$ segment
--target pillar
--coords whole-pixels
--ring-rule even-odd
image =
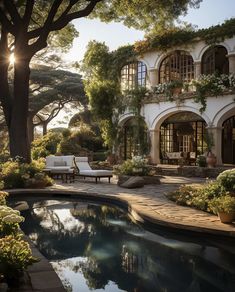
[[[151,162],[154,164],[159,164],[160,162],[160,130],[151,130],[148,132],[150,132],[151,150],[150,149]]]
[[[159,83],[158,70],[154,68],[150,69],[149,68],[148,74],[149,72],[149,76],[150,86],[153,87],[157,85]]]
[[[213,140],[214,144],[211,150],[212,150],[212,153],[214,153],[217,159],[217,165],[221,165],[223,164],[222,161],[222,127],[207,127],[208,133],[211,133],[213,137]]]
[[[231,54],[229,54],[227,55],[229,62],[229,73],[235,73],[235,53]]]
[[[194,64],[194,70],[195,74],[194,78],[197,79],[201,74],[201,62],[199,61],[195,61]]]

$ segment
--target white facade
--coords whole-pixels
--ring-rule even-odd
[[[145,102],[141,110],[141,115],[143,116],[149,132],[151,141],[151,151],[150,153],[152,162],[156,164],[160,162],[160,135],[159,133],[161,124],[170,116],[176,113],[188,111],[187,112],[194,112],[205,120],[208,130],[214,135],[214,144],[213,151],[217,157],[217,164],[222,165],[222,127],[225,120],[235,115],[235,93],[231,93],[221,96],[215,97],[208,97],[206,110],[201,114],[199,110],[201,106],[200,104],[194,102],[192,98],[186,98],[183,102],[173,101]],[[201,63],[203,54],[210,47],[200,40],[197,44],[174,48],[165,52],[152,51],[144,53],[139,60],[146,64],[147,70],[147,87],[150,88],[156,86],[159,82],[159,70],[162,60],[168,55],[176,49],[186,51],[192,56],[194,63],[194,78],[197,78],[201,73]],[[235,37],[217,44],[227,49],[227,56],[229,63],[229,73],[235,73]],[[127,112],[122,116],[120,118],[120,124],[121,124],[133,115],[131,112]]]

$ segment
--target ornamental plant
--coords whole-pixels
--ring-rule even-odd
[[[3,274],[4,276],[8,281],[19,277],[20,273],[30,265],[35,262],[37,262],[36,258],[32,256],[32,252],[29,245],[26,241],[22,240],[21,234],[16,237],[10,235],[0,239],[0,251],[1,249],[0,258],[0,274]]]
[[[35,161],[29,164],[25,163],[21,163],[18,159],[16,160],[10,160],[0,165],[0,180],[2,180],[4,184],[4,189],[18,188],[33,187],[31,188],[38,187],[44,187],[52,185],[52,179],[48,177],[45,173],[41,172],[44,166],[44,163]]]
[[[135,156],[131,159],[129,159],[123,162],[122,164],[115,167],[114,168],[115,173],[121,175],[135,175],[133,176],[139,175],[141,176],[150,174],[149,173],[149,169],[147,165],[147,160],[140,156]]]
[[[235,169],[228,169],[230,170],[226,170],[219,174],[216,180],[224,187],[226,191],[233,192],[235,192]]]
[[[2,205],[6,205],[6,198],[9,194],[7,192],[1,191],[0,192],[0,207]]]
[[[235,197],[231,197],[228,193],[227,195],[212,199],[209,203],[209,206],[210,208],[215,214],[220,213],[224,213],[228,214],[233,213],[235,214]]]
[[[183,87],[183,82],[180,80],[174,80],[167,83],[165,83],[159,84],[154,87],[153,92],[156,94],[163,94],[167,96],[170,100],[174,95],[174,93],[175,89],[179,88],[182,89]]]
[[[231,91],[231,92],[235,90],[235,78],[234,74],[227,75],[225,74],[217,75],[219,74],[212,74],[210,75],[200,75],[198,79],[195,79],[190,82],[190,86],[193,86],[195,89],[196,95],[195,93],[194,101],[198,103],[201,103],[202,107],[201,106],[200,111],[201,113],[205,111],[207,103],[206,102],[206,96],[217,96],[222,95],[226,91]]]
[[[24,217],[20,216],[20,212],[17,210],[13,210],[12,208],[5,206],[0,206],[0,236],[2,237],[8,235],[15,235],[18,233],[19,229],[19,223],[23,222],[24,221]]]

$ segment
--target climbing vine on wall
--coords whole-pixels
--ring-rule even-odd
[[[191,28],[182,29],[175,27],[168,30],[163,30],[155,36],[147,36],[145,40],[136,42],[134,45],[135,52],[142,53],[154,49],[163,50],[163,51],[173,47],[179,46],[196,42],[200,39],[205,41],[208,44],[212,45],[224,40],[226,38],[232,38],[235,34],[235,18],[230,18],[232,19],[227,20],[222,24],[221,24],[204,29],[195,30]]]

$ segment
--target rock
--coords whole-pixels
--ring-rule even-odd
[[[126,181],[124,183],[120,184],[121,187],[128,188],[139,188],[144,186],[144,179],[142,177],[138,176],[135,176],[131,177]]]
[[[142,176],[140,177],[144,179],[144,183],[145,185],[150,184],[158,184],[162,183],[160,181],[160,177],[162,176]],[[133,176],[127,175],[118,175],[118,180],[117,184],[120,186]]]
[[[24,211],[29,209],[29,206],[27,202],[25,201],[20,201],[16,202],[16,203],[14,207],[14,209],[20,211]]]

